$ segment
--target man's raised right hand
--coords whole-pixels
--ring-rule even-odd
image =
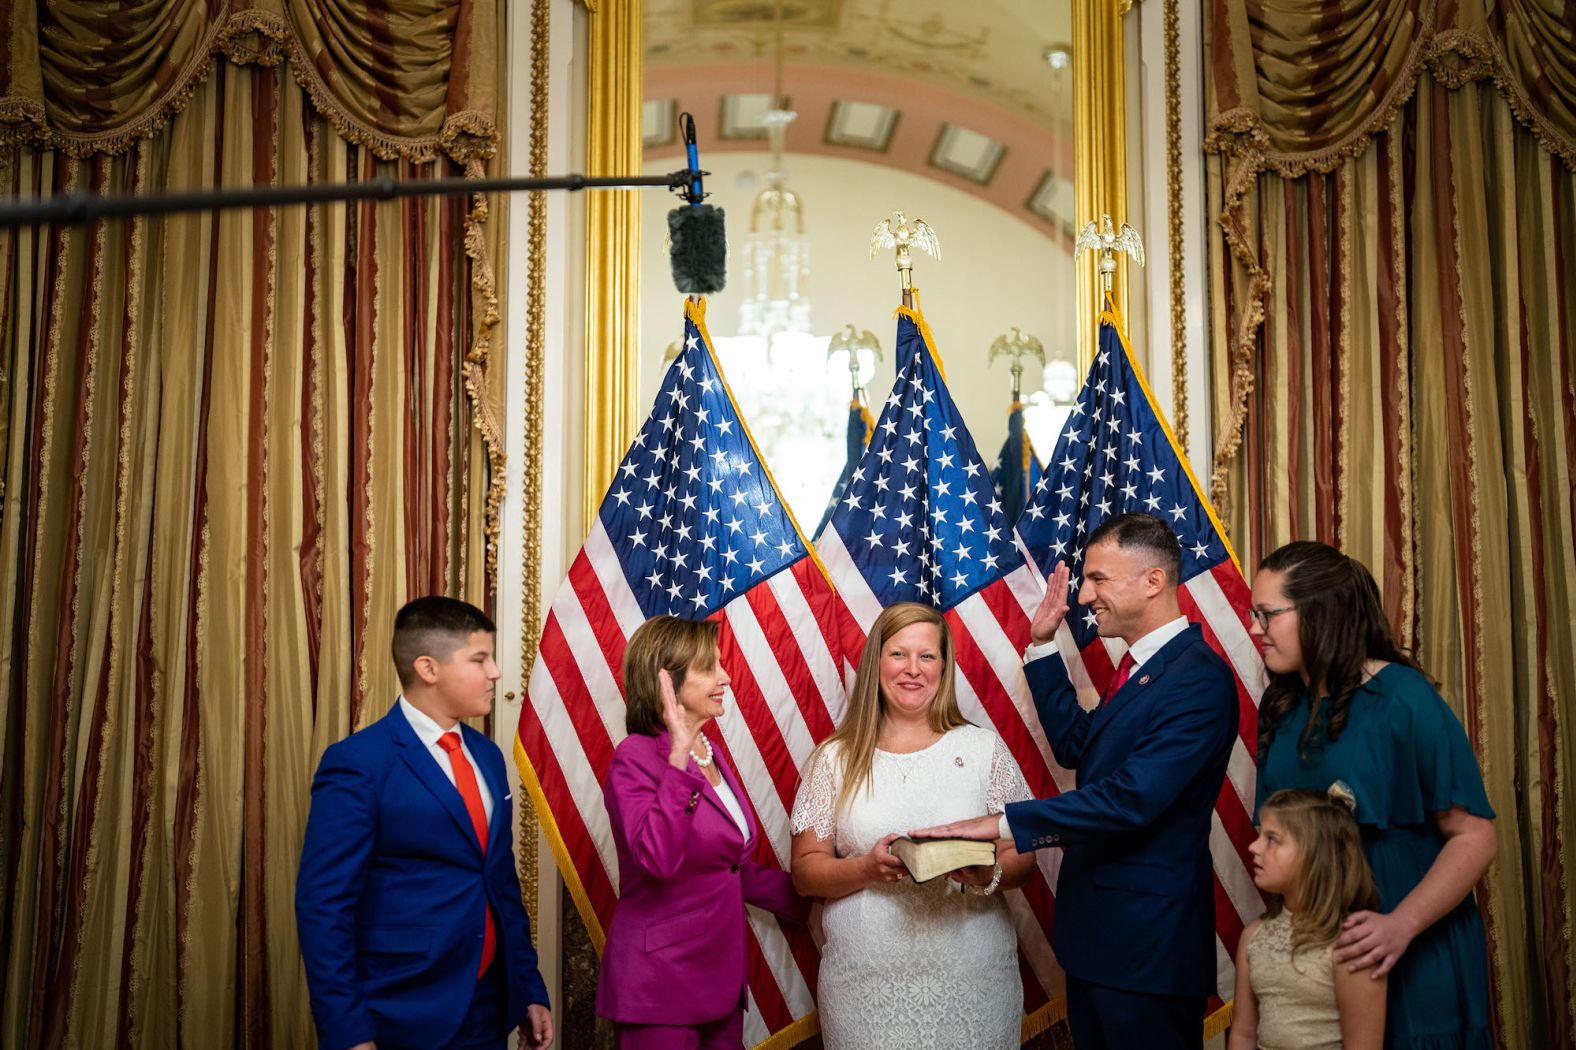
[[[1030,628],[1030,638],[1036,644],[1043,644],[1052,640],[1063,622],[1069,609],[1069,588],[1070,572],[1065,561],[1058,561],[1052,575],[1048,577],[1044,596],[1031,621]]]

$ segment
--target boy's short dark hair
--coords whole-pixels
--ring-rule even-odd
[[[428,656],[441,662],[446,660],[476,632],[495,633],[495,624],[481,609],[461,600],[439,595],[414,598],[396,613],[391,647],[392,657],[402,686],[408,686],[415,680],[414,661],[421,656]]]
[[[1173,530],[1160,518],[1144,512],[1128,512],[1107,519],[1090,535],[1087,546],[1108,541],[1116,543],[1119,548],[1140,548],[1151,553],[1156,559],[1156,565],[1165,571],[1172,586],[1179,584],[1182,561],[1180,544]]]

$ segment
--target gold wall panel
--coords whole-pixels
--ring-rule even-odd
[[[586,194],[585,351],[584,411],[587,461],[584,491],[584,521],[587,531],[638,424],[638,319],[640,207],[639,190],[599,190]],[[588,6],[589,30],[587,65],[587,173],[592,176],[639,175],[642,157],[642,52],[640,0],[599,0]]]

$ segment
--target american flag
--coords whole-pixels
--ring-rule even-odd
[[[757,861],[786,870],[789,865],[789,817],[800,768],[842,714],[844,700],[834,626],[840,613],[830,584],[769,476],[720,372],[704,322],[704,304],[686,304],[685,347],[662,381],[655,405],[625,457],[586,540],[547,616],[520,723],[516,757],[569,889],[599,951],[617,898],[618,870],[601,788],[614,748],[625,735],[620,663],[628,638],[647,617],[661,614],[721,621],[721,661],[733,682],[717,745],[736,771],[763,832]],[[794,1023],[812,1014],[819,957],[808,933],[751,908],[746,1038],[755,1045],[780,1032],[785,1043],[809,1033],[814,1022]]]
[[[884,607],[899,601],[919,601],[942,609],[955,642],[958,700],[966,718],[1003,736],[1036,796],[1046,797],[1072,785],[1072,776],[1055,765],[1030,700],[1020,664],[1031,615],[1044,589],[1020,548],[992,484],[992,478],[950,396],[926,324],[915,311],[898,310],[897,378],[851,483],[817,546],[850,615],[845,620],[844,658],[851,668],[869,628]],[[1064,981],[1047,939],[1060,851],[1038,852],[1039,873],[1021,890],[1008,894],[1008,904],[1019,937],[1020,965],[1031,1032],[1053,1020]]]
[[[1042,474],[1042,469],[1025,428],[1023,403],[1015,399],[1009,408],[1008,419],[1008,434],[998,455],[997,464],[993,472],[993,482],[1010,521],[1017,521]]]
[[[839,501],[845,493],[873,430],[874,422],[865,403],[862,390],[850,401],[845,440],[846,457],[843,469],[834,485],[833,491],[813,535],[818,537],[829,523]]]
[[[1223,1002],[1233,996],[1234,955],[1243,926],[1261,913],[1263,904],[1252,882],[1245,849],[1252,840],[1257,706],[1266,681],[1261,658],[1246,629],[1251,596],[1224,532],[1177,447],[1129,353],[1116,316],[1108,312],[1101,317],[1098,354],[1035,493],[1018,524],[1018,534],[1039,574],[1047,576],[1061,559],[1069,563],[1073,596],[1079,588],[1085,540],[1107,517],[1129,511],[1145,511],[1167,522],[1181,541],[1183,565],[1179,596],[1183,614],[1202,627],[1205,639],[1231,665],[1237,684],[1241,712],[1239,731],[1216,808],[1210,843],[1215,866],[1218,996]],[[1073,679],[1091,704],[1103,693],[1125,646],[1098,638],[1093,613],[1074,600],[1057,641]]]

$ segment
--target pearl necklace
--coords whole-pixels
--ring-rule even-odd
[[[688,752],[702,770],[712,765],[714,757],[714,752],[708,738],[702,733],[698,733],[696,737],[705,748],[705,753],[704,757],[696,754],[693,748]]]

